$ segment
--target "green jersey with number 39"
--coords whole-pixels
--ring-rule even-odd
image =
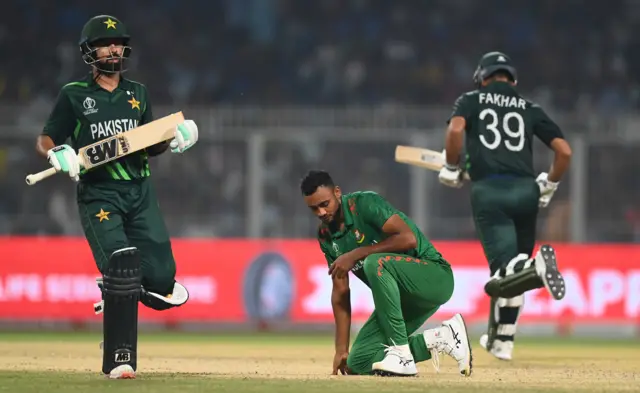
[[[466,122],[465,148],[467,153],[466,170],[473,181],[497,175],[510,175],[520,177],[534,177],[532,146],[534,135],[548,146],[555,137],[563,138],[562,132],[556,123],[550,119],[541,107],[520,96],[516,89],[510,83],[495,81],[477,90],[465,93],[456,100],[450,119],[457,116],[463,117]]]

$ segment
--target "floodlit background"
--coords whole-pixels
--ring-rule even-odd
[[[47,168],[47,162],[37,157],[33,146],[61,86],[88,73],[76,45],[83,25],[93,15],[108,13],[122,20],[132,35],[133,59],[128,77],[147,85],[156,117],[180,110],[200,126],[199,144],[184,155],[165,154],[153,160],[152,172],[168,227],[173,237],[179,277],[191,289],[192,300],[182,308],[159,314],[141,310],[141,322],[157,327],[256,328],[333,329],[326,264],[313,238],[317,224],[299,196],[298,181],[309,168],[327,169],[346,191],[375,190],[411,216],[453,264],[458,284],[452,300],[429,323],[436,323],[455,312],[464,312],[477,334],[485,327],[489,304],[481,289],[489,273],[473,229],[467,187],[454,191],[438,184],[436,174],[393,162],[395,144],[412,144],[440,150],[444,145],[445,121],[457,96],[472,88],[472,74],[482,53],[495,50],[505,51],[517,65],[521,93],[540,104],[560,124],[574,151],[572,166],[551,204],[539,217],[539,239],[557,244],[570,291],[566,299],[555,304],[538,292],[530,293],[519,328],[527,334],[635,334],[640,308],[640,135],[639,131],[640,1],[518,0],[441,0],[417,1],[363,0],[140,0],[134,1],[6,0],[0,18],[0,220],[0,319],[8,326],[70,327],[99,326],[100,318],[93,315],[90,304],[100,296],[93,282],[96,270],[79,225],[74,184],[60,175],[29,188],[23,181],[26,174]],[[368,290],[353,280],[354,324],[361,323],[374,308]],[[536,171],[547,171],[552,155],[536,141]]]

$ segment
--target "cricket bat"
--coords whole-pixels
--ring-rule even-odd
[[[444,156],[443,152],[422,148],[410,146],[397,145],[395,152],[395,161],[398,162],[423,168],[434,171],[440,171],[445,162]],[[464,171],[463,176],[465,180],[469,180],[469,175]]]
[[[185,120],[181,111],[161,118],[119,134],[110,137],[81,148],[77,152],[81,168],[88,170],[128,155],[151,146],[174,138],[174,133],[176,126]],[[26,183],[31,186],[57,173],[56,169],[52,167],[43,171],[26,176]]]

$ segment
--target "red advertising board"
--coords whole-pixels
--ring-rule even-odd
[[[326,263],[314,240],[196,240],[174,239],[173,246],[178,266],[178,279],[190,290],[190,301],[182,307],[163,312],[140,308],[141,320],[164,322],[242,322],[258,318],[284,320],[299,323],[331,323],[333,319],[330,301],[331,281],[327,274]],[[92,312],[92,304],[101,298],[95,282],[97,271],[89,249],[82,238],[6,238],[0,238],[0,319],[23,320],[100,321]],[[556,246],[559,262],[567,284],[567,295],[562,301],[554,301],[541,290],[528,293],[521,321],[572,323],[637,323],[640,312],[640,245],[575,245],[561,244]],[[436,246],[453,265],[456,286],[453,296],[436,314],[435,318],[445,317],[460,311],[470,321],[485,321],[488,313],[488,300],[482,290],[488,276],[488,269],[480,247],[476,242],[435,242]],[[369,289],[353,277],[351,284],[353,319],[365,320],[374,307]]]

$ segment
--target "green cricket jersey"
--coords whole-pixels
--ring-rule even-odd
[[[82,147],[153,121],[153,115],[146,88],[144,85],[121,77],[119,85],[113,92],[109,92],[98,85],[90,73],[86,78],[69,83],[62,87],[54,107],[44,127],[43,134],[50,136],[56,145],[64,144],[70,138],[69,143],[76,151]],[[148,152],[142,150],[88,171],[81,172],[81,180],[131,180],[149,176]]]
[[[342,208],[344,216],[344,229],[334,232],[323,222],[318,229],[318,240],[329,266],[334,262],[337,257],[356,248],[378,243],[386,239],[387,235],[381,229],[389,218],[396,214],[407,223],[414,233],[417,240],[417,248],[397,252],[418,259],[424,259],[449,265],[428,239],[420,230],[414,222],[377,193],[368,191],[346,194],[342,196]],[[363,261],[361,260],[352,268],[352,272],[368,286],[368,282],[362,269]]]
[[[496,175],[511,175],[521,177],[534,177],[532,145],[534,135],[548,146],[554,138],[563,138],[563,134],[557,124],[551,120],[540,106],[522,98],[513,86],[505,82],[493,82],[487,86],[461,95],[455,102],[451,117],[462,116],[466,121],[466,130],[465,146],[467,154],[466,168],[473,181]]]

